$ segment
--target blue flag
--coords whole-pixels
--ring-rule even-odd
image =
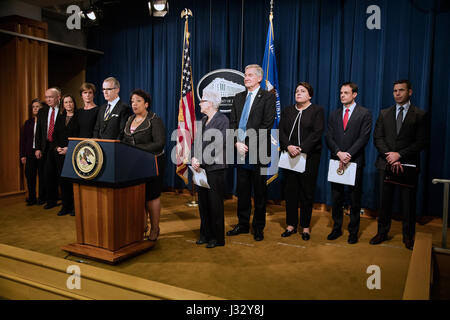
[[[278,177],[278,169],[279,147],[278,129],[281,110],[281,106],[279,92],[278,76],[277,71],[275,54],[273,29],[272,18],[272,12],[269,18],[269,26],[268,30],[264,56],[262,65],[263,73],[263,79],[260,86],[270,92],[274,92],[276,96],[276,115],[273,127],[271,131],[271,162],[267,170],[267,184],[269,184]]]

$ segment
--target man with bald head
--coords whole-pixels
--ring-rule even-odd
[[[39,111],[36,130],[35,142],[36,148],[35,154],[38,159],[43,159],[44,167],[44,180],[39,182],[44,184],[45,195],[47,204],[44,207],[44,209],[51,209],[57,205],[58,193],[58,175],[55,156],[56,143],[53,135],[54,133],[54,127],[59,113],[61,93],[58,88],[49,88],[45,93],[46,105]]]

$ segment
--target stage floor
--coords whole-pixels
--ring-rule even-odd
[[[303,241],[298,233],[288,238],[281,238],[285,225],[285,206],[269,205],[264,240],[256,243],[251,234],[226,237],[226,246],[210,249],[194,244],[199,235],[200,220],[197,208],[186,207],[186,203],[192,198],[188,195],[167,192],[162,194],[161,234],[156,245],[152,250],[115,266],[87,259],[70,256],[59,248],[76,240],[75,218],[68,216],[59,217],[55,214],[60,210],[61,206],[45,211],[42,206],[26,207],[23,197],[0,199],[0,243],[18,247],[70,260],[82,260],[90,265],[123,273],[227,299],[289,300],[306,299],[401,299],[412,251],[406,249],[402,243],[401,222],[393,221],[390,235],[392,239],[378,246],[369,245],[370,238],[376,234],[376,219],[362,217],[359,242],[353,245],[347,243],[348,232],[334,242],[326,239],[332,227],[331,214],[325,211],[313,211],[311,241]],[[417,232],[427,232],[433,234],[433,245],[440,246],[441,226],[433,221],[423,225],[417,224]],[[367,273],[367,268],[372,265],[379,266],[381,271],[381,289],[368,290],[367,279],[372,275]],[[237,222],[235,200],[225,200],[225,218],[226,232]],[[344,225],[350,221],[346,215]]]

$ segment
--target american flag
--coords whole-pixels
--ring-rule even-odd
[[[192,73],[190,54],[189,42],[188,22],[186,18],[185,26],[183,50],[181,84],[181,92],[179,104],[178,124],[177,133],[177,167],[176,172],[183,180],[187,185],[188,181],[188,174],[187,165],[190,161],[190,150],[194,137],[195,109],[193,92]]]

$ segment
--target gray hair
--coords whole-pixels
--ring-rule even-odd
[[[118,80],[116,78],[112,77],[110,77],[106,78],[103,82],[113,82],[115,87],[119,89],[120,89],[120,84]]]
[[[257,64],[250,64],[245,67],[245,72],[248,68],[252,68],[256,69],[257,76],[258,75],[262,77],[263,77],[263,71],[262,67]]]
[[[207,90],[205,89],[203,92],[202,100],[211,102],[212,106],[217,110],[218,110],[221,103],[221,95],[218,91],[212,90],[211,89]]]

